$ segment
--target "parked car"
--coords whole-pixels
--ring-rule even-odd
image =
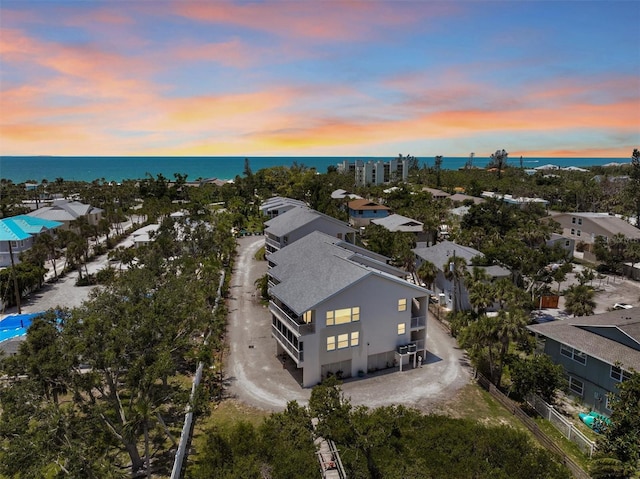
[[[613,308],[614,310],[629,309],[633,308],[633,306],[629,304],[625,303],[615,303]]]

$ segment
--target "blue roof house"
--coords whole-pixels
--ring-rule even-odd
[[[6,267],[11,266],[12,262],[11,254],[13,257],[13,263],[16,264],[20,262],[19,257],[21,253],[30,249],[36,236],[62,226],[61,222],[48,220],[26,215],[17,216],[6,218],[0,220],[0,267]]]

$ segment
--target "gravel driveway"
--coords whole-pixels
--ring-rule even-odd
[[[226,363],[227,380],[230,384],[230,394],[240,401],[265,410],[283,410],[289,401],[295,400],[305,405],[310,397],[311,389],[301,387],[292,373],[277,359],[275,339],[271,337],[271,318],[267,307],[261,304],[254,285],[255,280],[267,272],[267,263],[254,258],[255,254],[264,243],[264,236],[241,237],[238,241],[238,253],[230,286],[228,330],[229,352]],[[463,351],[435,320],[429,320],[427,344],[428,354],[422,368],[411,369],[401,372],[390,370],[367,375],[363,378],[347,380],[342,387],[343,393],[350,399],[352,404],[373,407],[395,404],[401,404],[428,411],[452,397],[471,380],[471,371]],[[287,367],[293,367],[290,360]]]

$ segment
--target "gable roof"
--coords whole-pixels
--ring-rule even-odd
[[[28,215],[19,215],[0,220],[0,241],[18,241],[27,239],[33,235],[38,234],[44,231],[62,226],[62,223],[39,218]]]
[[[394,232],[422,232],[423,228],[423,223],[398,214],[393,214],[386,217],[372,220],[372,223],[385,227],[388,230]]]
[[[306,207],[306,204],[302,201],[290,198],[277,196],[266,200],[260,205],[259,209],[263,212],[267,212],[285,207],[292,208],[298,206],[302,207]]]
[[[350,232],[356,232],[347,224],[337,219],[304,206],[295,206],[289,210],[270,220],[264,223],[267,228],[264,231],[279,237],[286,235],[296,230],[305,225],[315,222],[326,222],[333,223],[341,227]]]
[[[430,247],[418,247],[412,250],[418,257],[435,265],[438,269],[442,271],[444,265],[448,263],[454,255],[455,251],[455,256],[464,258],[467,263],[467,269],[472,270],[474,266],[470,264],[473,257],[480,256],[484,256],[481,252],[470,247],[460,245],[450,241],[443,241]],[[509,270],[499,265],[481,266],[487,273],[493,277],[506,277],[511,274]]]
[[[348,207],[353,210],[390,210],[390,208],[386,206],[378,204],[372,201],[365,199],[356,199],[348,203]]]
[[[610,365],[621,363],[624,369],[634,368],[636,371],[640,371],[640,307],[626,310],[618,310],[587,317],[580,317],[526,326],[529,330],[581,351]]]
[[[82,203],[78,201],[71,201],[64,199],[59,200],[55,200],[52,205],[40,208],[27,214],[30,216],[56,221],[69,222],[74,220],[81,216],[85,216],[91,213],[98,213],[103,211],[102,209],[93,207],[90,205]]]
[[[383,263],[376,263],[375,256],[368,256],[368,251],[360,248],[346,248],[345,243],[321,232],[316,231],[304,237],[287,247],[268,256],[268,260],[276,265],[269,270],[270,275],[281,282],[270,289],[270,293],[282,301],[297,314],[301,314],[367,277],[374,276],[396,283],[425,295],[428,291],[384,270],[402,272]]]

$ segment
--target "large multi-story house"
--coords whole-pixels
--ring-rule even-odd
[[[297,207],[306,207],[306,204],[302,201],[290,198],[277,196],[270,198],[262,203],[259,208],[262,213],[269,218],[273,218],[285,212]]]
[[[363,227],[368,226],[372,220],[388,217],[390,213],[390,208],[366,199],[357,199],[349,202],[348,207],[349,223],[355,227]]]
[[[562,228],[562,234],[570,239],[574,239],[576,243],[582,243],[586,245],[592,245],[598,236],[600,236],[607,240],[618,234],[623,234],[628,240],[640,241],[640,230],[624,220],[608,213],[580,212],[570,212],[566,213],[553,213],[550,218],[559,223]]]
[[[266,227],[264,231],[266,236],[265,241],[266,250],[269,254],[289,245],[310,233],[314,231],[320,231],[337,238],[353,243],[355,238],[356,231],[347,224],[339,220],[311,209],[305,206],[296,206],[273,218],[265,223]]]
[[[386,264],[387,258],[320,232],[313,232],[285,248],[267,256],[270,300],[269,308],[272,315],[272,335],[276,340],[277,354],[289,356],[302,371],[302,387],[311,387],[332,374],[349,377],[396,366],[402,367],[418,361],[418,356],[425,357],[426,350],[427,312],[429,291],[405,280],[405,272]]]
[[[396,158],[388,161],[378,160],[377,161],[371,160],[367,161],[359,160],[352,162],[345,160],[338,165],[338,171],[342,173],[354,173],[355,177],[355,186],[361,186],[378,185],[395,181],[407,181],[409,170],[409,160]]]
[[[467,264],[466,268],[470,273],[473,269],[472,258],[483,256],[481,252],[470,247],[459,245],[453,242],[446,240],[431,246],[419,246],[412,250],[416,256],[416,268],[419,268],[422,263],[427,261],[433,264],[437,269],[437,274],[433,286],[434,292],[438,295],[438,299],[441,306],[454,310],[468,310],[472,308],[469,298],[469,293],[462,279],[455,280],[447,278],[445,272],[449,269],[449,265],[454,261],[454,257],[463,258]],[[479,267],[487,274],[491,281],[498,279],[511,277],[511,273],[507,268],[497,265]]]
[[[611,414],[609,399],[611,394],[617,393],[617,385],[629,377],[632,370],[640,372],[640,308],[618,310],[587,317],[576,317],[563,320],[527,326],[538,338],[544,338],[544,353],[548,354],[554,362],[564,367],[568,381],[568,387],[571,394],[581,399],[584,405],[605,414]]]
[[[90,225],[97,225],[102,217],[103,210],[77,201],[71,201],[64,199],[57,199],[49,206],[42,207],[32,212],[28,213],[29,216],[58,222],[62,223],[61,229],[67,230],[72,228],[71,223],[80,217],[85,217]]]
[[[20,254],[30,249],[36,237],[41,234],[46,234],[53,229],[61,227],[62,223],[34,217],[27,215],[20,215],[0,220],[0,267],[7,267],[20,262],[19,258]]]

